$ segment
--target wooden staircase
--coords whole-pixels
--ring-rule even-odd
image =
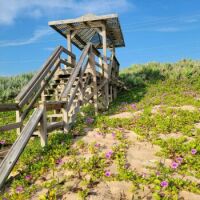
[[[38,135],[40,138],[42,147],[43,146],[47,145],[48,137],[48,133],[59,129],[67,132],[75,121],[81,106],[90,103],[94,104],[96,115],[99,109],[106,109],[109,103],[113,101],[117,96],[117,90],[124,85],[118,80],[119,64],[115,56],[113,55],[109,58],[109,62],[105,62],[103,57],[99,51],[90,43],[88,43],[83,50],[79,60],[76,63],[76,56],[72,53],[61,46],[57,48],[42,67],[41,69],[22,90],[16,98],[16,102],[11,104],[0,104],[0,112],[11,112],[16,111],[16,122],[4,125],[0,127],[0,132],[9,132],[10,130],[17,129],[18,137],[14,144],[8,148],[0,149],[0,187],[2,187],[27,144],[30,138],[34,135]],[[105,77],[105,68],[109,68],[108,78]],[[107,94],[106,85],[109,89]]]

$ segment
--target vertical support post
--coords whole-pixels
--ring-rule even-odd
[[[105,95],[105,105],[106,109],[108,109],[109,103],[109,79],[108,70],[107,55],[107,43],[106,28],[105,24],[103,24],[102,27],[102,33],[103,47],[103,51],[104,67],[104,78],[106,79],[106,83],[104,87]]]
[[[110,85],[110,102],[114,101],[113,100],[113,87],[114,86]]]
[[[71,35],[71,31],[67,32],[67,50],[71,52],[72,52],[72,46]],[[69,54],[68,57],[68,62],[72,64],[72,58]]]
[[[21,122],[21,112],[22,111],[18,110],[16,112],[16,121],[17,123]],[[19,128],[17,128],[17,135],[19,136],[21,132],[21,127]],[[17,101],[16,103],[18,103]]]
[[[81,72],[79,78],[80,79],[79,84],[79,88],[80,96],[81,104],[83,104],[84,98],[83,84],[83,75]]]
[[[40,137],[41,145],[43,148],[46,144],[47,146],[47,136],[48,138],[47,131],[47,122],[46,107],[46,103],[45,101],[41,101],[40,104],[40,108],[44,109],[43,110],[43,112],[40,122],[39,135]]]
[[[64,126],[64,133],[67,133],[69,129],[69,118],[68,114],[67,107],[68,104],[66,103],[62,109],[63,118]]]
[[[95,64],[95,56],[92,49],[92,46],[91,46],[89,54],[89,67],[91,70],[93,78],[93,87],[94,95],[93,100],[94,98],[95,115],[99,114],[98,113],[98,97],[97,82],[97,76]]]

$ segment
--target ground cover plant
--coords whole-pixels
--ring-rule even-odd
[[[38,137],[31,140],[18,162],[12,173],[13,178],[8,180],[1,194],[0,199],[39,199],[43,200],[50,199],[138,199],[172,200],[185,199],[191,200],[200,199],[200,92],[200,62],[189,60],[183,60],[176,63],[167,64],[151,63],[144,65],[133,66],[121,72],[121,79],[129,86],[129,91],[122,91],[115,102],[110,106],[109,110],[94,117],[94,109],[90,105],[83,107],[71,131],[67,135],[60,132],[52,133],[49,137],[49,145],[41,149]],[[1,135],[0,149],[10,140]]]

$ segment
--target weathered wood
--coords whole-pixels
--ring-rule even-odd
[[[35,95],[32,99],[30,103],[26,109],[22,114],[21,116],[21,120],[23,121],[33,107],[33,106],[38,98],[44,90],[46,86],[49,82],[55,73],[60,63],[60,60],[57,60],[57,63],[55,63],[55,67],[54,69],[49,76],[44,82],[43,80],[43,83]]]
[[[65,66],[75,67],[74,64],[72,64],[66,61],[67,60],[60,59],[60,62],[65,65],[67,65]]]
[[[71,58],[76,59],[76,55],[69,51],[63,47],[62,46],[62,51],[71,57]]]
[[[46,105],[46,107],[47,111],[54,110],[55,108],[55,110],[63,108],[64,104],[66,104],[66,101],[52,101],[48,102],[47,100]]]
[[[47,136],[48,138],[47,129],[47,121],[46,106],[45,101],[41,102],[40,103],[40,107],[43,111],[40,121],[39,134],[41,145],[43,147],[47,145]]]
[[[68,94],[76,78],[87,55],[91,45],[90,42],[85,48],[81,56],[79,61],[74,69],[74,70],[71,76],[70,77],[70,78],[67,85],[66,86],[61,96],[61,98],[66,98],[66,97]]]
[[[16,111],[16,123],[21,123],[22,124],[21,114],[21,110],[20,109]],[[21,131],[21,127],[17,128],[17,135],[20,135]]]
[[[37,125],[42,115],[43,111],[42,109],[37,109],[33,114],[28,122],[23,129],[21,134],[15,142],[8,153],[7,154],[3,161],[0,164],[0,189],[6,180],[8,176],[13,168],[19,157],[27,144]]]
[[[102,26],[103,46],[103,56],[104,64],[103,62],[104,66],[104,77],[107,81],[105,85],[104,84],[105,100],[106,109],[108,109],[109,103],[109,82],[108,84],[109,78],[108,70],[107,57],[107,43],[106,30],[106,26],[104,26],[106,25]]]
[[[62,110],[62,116],[63,114],[62,118],[63,116],[63,128],[65,133],[67,133],[69,130],[68,123],[69,125],[69,119],[67,107],[69,105],[66,103],[62,109],[61,112]]]
[[[16,123],[8,124],[0,127],[0,131],[8,131],[14,129],[20,128],[22,126],[22,122],[18,122]]]
[[[19,109],[18,104],[16,103],[12,103],[10,104],[0,104],[0,112],[15,111]]]
[[[78,82],[75,88],[74,87],[72,94],[70,96],[69,101],[68,99],[67,111],[69,111],[74,100],[74,98],[78,90],[79,85]]]
[[[57,129],[62,129],[64,125],[63,121],[61,122],[53,122],[47,125],[47,131],[50,132],[51,132]]]
[[[59,56],[59,54],[62,52],[60,52],[56,55],[55,56],[51,62],[46,68],[41,75],[37,77],[37,79],[30,89],[31,90],[27,90],[26,93],[26,94],[21,101],[20,100],[19,107],[20,107],[24,106],[30,98],[33,93],[38,90],[38,88],[43,80],[44,80],[45,76],[49,73],[50,70],[55,64],[57,68],[60,61]]]
[[[26,95],[27,91],[29,91],[33,86],[38,79],[38,77],[40,77],[44,72],[49,65],[55,57],[55,55],[59,54],[60,51],[61,53],[62,48],[60,45],[59,48],[58,46],[49,58],[42,67],[40,71],[34,75],[34,76],[28,84],[24,87],[16,98],[17,101],[19,101]]]
[[[95,115],[99,114],[98,113],[98,97],[97,82],[96,68],[95,65],[95,57],[93,53],[92,48],[91,48],[89,56],[89,67],[91,68],[93,80],[93,85],[94,95],[93,100],[94,98]]]
[[[70,52],[72,52],[72,48],[71,35],[71,31],[67,32],[67,50]],[[72,64],[72,60],[71,56],[68,56],[68,61],[71,65]]]

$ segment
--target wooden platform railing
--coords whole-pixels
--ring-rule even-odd
[[[85,47],[78,62],[76,64],[76,56],[61,46],[56,49],[41,69],[22,90],[16,98],[16,103],[8,104],[0,104],[0,112],[12,111],[16,111],[16,123],[8,124],[0,127],[0,131],[6,131],[14,129],[18,129],[18,138],[11,148],[7,155],[0,164],[0,188],[7,178],[28,141],[36,129],[41,141],[41,146],[47,145],[48,133],[59,128],[67,132],[75,120],[81,106],[89,102],[94,104],[96,115],[100,105],[106,106],[105,99],[106,92],[104,87],[107,83],[109,86],[109,102],[113,101],[117,95],[117,88],[119,85],[118,77],[119,69],[119,63],[113,54],[109,60],[109,63],[105,63],[104,59],[99,51],[89,42]],[[64,76],[70,77],[62,80],[66,80],[61,92],[57,96],[57,100],[49,101],[45,99],[44,91],[48,88],[52,80],[56,77]],[[56,113],[52,117],[61,117],[61,121],[57,121],[49,124],[47,119],[48,117],[48,111],[52,110]],[[109,66],[108,78],[105,78],[105,66]],[[67,59],[63,58],[63,56],[70,56],[72,61],[69,63]],[[63,79],[61,78],[57,79],[58,82]],[[67,68],[72,69],[69,73]],[[56,74],[59,73],[63,72],[65,74]]]

